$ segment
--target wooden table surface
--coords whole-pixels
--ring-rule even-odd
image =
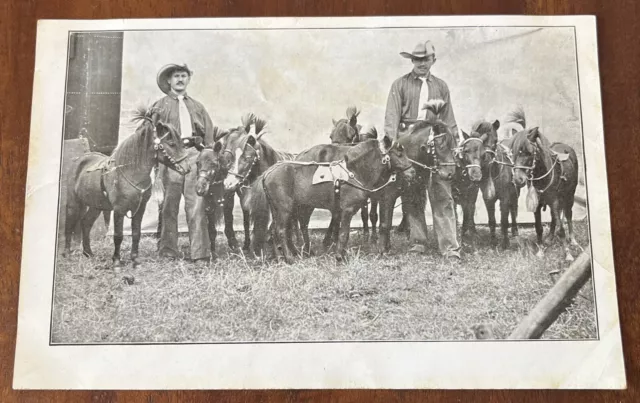
[[[371,0],[348,1],[344,0],[292,1],[279,0],[171,1],[133,0],[106,1],[94,0],[0,0],[0,95],[0,143],[1,157],[0,180],[0,330],[0,402],[35,401],[109,402],[116,401],[176,402],[225,401],[272,402],[308,400],[350,401],[527,402],[531,401],[600,402],[639,401],[640,308],[638,290],[640,283],[640,228],[636,220],[640,218],[640,204],[637,200],[640,190],[640,119],[639,110],[640,76],[638,2],[631,0],[620,1],[602,0],[577,1],[445,0],[426,2]],[[162,18],[179,17],[425,15],[461,15],[466,14],[597,14],[599,57],[601,76],[607,161],[619,303],[628,386],[626,391],[363,391],[209,391],[167,392],[15,391],[11,389],[16,328],[22,231],[36,32],[36,20],[42,19]]]

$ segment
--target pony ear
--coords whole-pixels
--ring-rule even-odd
[[[514,128],[512,128],[511,131],[511,136],[514,136],[517,132],[518,131]]]
[[[255,147],[257,140],[255,136],[251,134],[250,134],[248,139],[247,142],[251,147]]]
[[[220,152],[222,148],[222,143],[220,141],[216,141],[214,144],[213,149],[214,152]]]
[[[528,140],[532,142],[539,138],[540,133],[538,127],[533,127],[535,128],[530,129],[527,135]]]
[[[334,119],[332,119],[333,126],[336,126],[337,125],[337,121]]]
[[[393,143],[389,136],[385,135],[382,139],[381,141],[382,147],[383,145],[384,150],[389,150],[391,147]]]
[[[493,123],[492,125],[494,130],[498,130],[500,126],[500,121],[496,119]]]
[[[462,134],[464,140],[468,139],[469,138],[469,134],[464,131],[465,130],[460,130]]]

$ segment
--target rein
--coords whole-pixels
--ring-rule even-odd
[[[453,166],[458,165],[454,162],[441,162],[438,160],[434,145],[435,139],[446,135],[448,133],[442,133],[433,137],[427,142],[428,148],[428,154],[431,154],[433,157],[434,165],[430,166],[419,162],[410,158],[407,159],[413,164],[419,167],[430,171],[431,174],[439,172],[439,167],[444,166]]]
[[[514,169],[522,169],[529,174],[527,179],[531,185],[536,186],[532,183],[535,181],[539,181],[545,178],[551,174],[551,178],[545,188],[538,191],[543,194],[551,185],[554,181],[555,177],[555,167],[558,162],[558,157],[554,155],[553,162],[552,166],[548,169],[546,173],[538,177],[534,177],[533,174],[534,169],[536,166],[538,146],[532,143],[534,148],[533,157],[533,161],[531,166],[518,165],[514,165]]]

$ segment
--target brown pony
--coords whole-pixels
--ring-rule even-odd
[[[81,222],[83,251],[85,256],[93,256],[90,244],[90,232],[94,222],[102,211],[114,211],[114,251],[112,259],[114,268],[121,267],[120,248],[123,238],[123,221],[126,214],[131,211],[132,245],[131,256],[134,266],[138,264],[138,249],[141,232],[141,222],[146,206],[151,194],[151,172],[156,163],[162,163],[184,175],[188,172],[188,166],[183,164],[186,157],[181,139],[174,127],[159,120],[157,112],[152,108],[139,107],[133,120],[141,122],[136,131],[119,145],[110,157],[97,153],[87,153],[74,162],[68,182],[68,193],[66,209],[65,255],[70,253],[71,238],[78,220]]]
[[[380,209],[380,237],[378,241],[378,248],[381,254],[390,251],[390,231],[392,224],[393,209],[397,198],[402,196],[403,212],[403,219],[408,225],[411,240],[418,243],[426,243],[427,227],[425,216],[426,190],[430,182],[432,175],[438,175],[444,179],[450,179],[455,172],[456,165],[454,157],[454,150],[456,146],[455,138],[446,124],[436,117],[442,104],[436,102],[427,104],[432,114],[428,120],[419,121],[407,133],[397,139],[398,143],[406,150],[407,156],[416,170],[417,175],[416,180],[410,182],[403,180],[398,181],[382,191],[379,197]]]
[[[236,129],[230,131],[226,138],[221,152],[226,163],[227,173],[223,181],[224,188],[227,199],[231,199],[229,203],[225,203],[225,210],[231,211],[233,207],[233,194],[237,193],[240,199],[244,217],[245,237],[243,249],[246,252],[251,252],[251,242],[250,231],[251,225],[250,212],[244,207],[248,205],[245,200],[249,195],[252,183],[270,167],[279,161],[291,160],[295,159],[295,154],[276,150],[260,138],[267,132],[265,128],[267,122],[251,113],[242,118],[244,125]],[[262,247],[257,245],[254,250]],[[225,222],[228,216],[225,212]]]
[[[569,242],[576,244],[573,234],[572,217],[572,209],[574,202],[574,196],[578,181],[578,160],[575,152],[570,146],[560,143],[550,144],[546,137],[539,131],[538,126],[517,133],[513,138],[512,150],[514,157],[514,182],[519,187],[529,184],[528,208],[534,211],[536,233],[538,244],[542,244],[543,227],[541,221],[541,211],[543,207],[550,206],[552,219],[550,223],[548,241],[555,239],[555,227],[559,225],[558,235],[564,239],[566,260],[573,260],[569,247]],[[567,220],[569,235],[568,240],[565,236],[563,222],[563,213]],[[539,254],[543,254],[541,246]]]
[[[333,120],[333,129],[330,135],[331,143],[338,145],[354,145],[365,140],[377,138],[377,133],[374,128],[366,133],[361,133],[362,126],[357,123],[357,118],[360,112],[355,106],[349,106],[346,111],[347,119],[344,118],[337,121]],[[377,232],[376,228],[378,221],[378,203],[376,199],[371,199],[371,209],[368,208],[368,201],[364,203],[361,209],[361,217],[363,225],[363,233],[366,239],[369,235],[369,219],[371,223],[371,235],[374,242],[377,238]],[[324,243],[327,248],[333,235],[338,233],[338,223],[333,220],[331,220],[328,230],[326,234]],[[317,162],[324,162],[319,160]]]
[[[215,243],[217,234],[216,227],[224,216],[225,196],[223,181],[227,173],[226,161],[222,157],[220,153],[223,147],[222,140],[230,132],[221,130],[217,127],[213,127],[215,143],[212,145],[200,148],[200,152],[196,161],[198,176],[196,184],[196,193],[205,198],[205,211],[208,221],[208,229],[212,259],[217,259]],[[232,227],[231,228],[231,233],[235,234]]]
[[[478,121],[472,127],[470,135],[461,130],[463,138],[456,152],[458,165],[453,183],[453,193],[454,201],[462,207],[463,213],[463,219],[461,235],[464,238],[468,230],[472,235],[472,243],[475,247],[475,238],[476,232],[474,219],[476,203],[479,189],[482,189],[484,200],[495,200],[495,190],[494,177],[490,174],[498,140],[497,130],[500,126],[500,122],[496,119],[493,123],[486,121]]]
[[[292,263],[292,254],[289,246],[290,232],[290,223],[297,212],[301,223],[307,222],[314,208],[331,210],[333,219],[340,219],[340,233],[337,245],[337,257],[339,261],[345,259],[345,249],[348,242],[351,220],[356,211],[361,208],[363,202],[373,193],[392,183],[395,179],[394,173],[400,173],[410,181],[415,176],[415,171],[407,157],[402,146],[385,136],[380,143],[376,140],[368,140],[349,148],[342,160],[327,163],[294,161],[283,162],[274,166],[262,176],[263,189],[272,213],[277,246],[287,263]],[[329,167],[332,177],[314,184],[312,179],[321,166]],[[301,225],[305,244],[308,244],[308,234],[305,226]]]

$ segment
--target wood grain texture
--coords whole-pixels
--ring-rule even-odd
[[[346,402],[396,401],[481,402],[585,401],[602,402],[639,401],[640,309],[636,290],[640,282],[640,228],[637,223],[640,216],[640,204],[636,201],[640,190],[639,93],[640,77],[638,1],[568,1],[446,0],[415,2],[372,0],[346,1],[340,0],[296,1],[274,0],[232,0],[218,1],[196,0],[119,0],[115,1],[85,0],[0,0],[0,98],[0,204],[0,345],[0,402],[43,402],[58,401],[81,402],[212,402],[271,402],[320,400]],[[36,29],[37,19],[147,18],[170,17],[422,15],[444,15],[449,14],[597,14],[599,50],[613,235],[624,352],[629,388],[625,391],[273,391],[177,391],[169,392],[13,391],[11,387],[15,344],[21,247]]]

